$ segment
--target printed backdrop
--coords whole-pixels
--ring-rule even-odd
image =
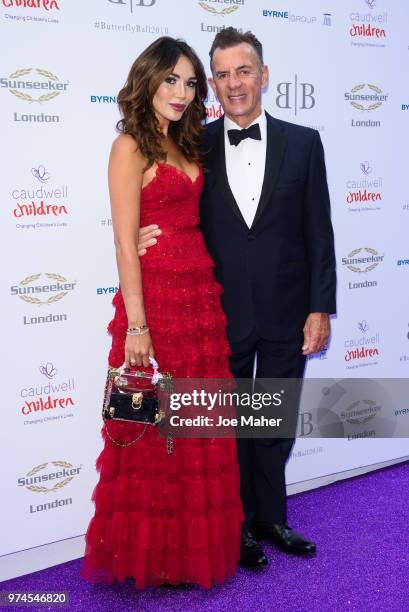
[[[215,33],[228,24],[255,32],[264,44],[265,60],[270,68],[270,81],[263,106],[275,117],[319,129],[325,148],[337,250],[339,314],[333,321],[333,335],[329,350],[309,360],[308,377],[406,377],[409,365],[409,248],[408,244],[409,198],[406,182],[409,102],[408,67],[408,4],[398,0],[324,0],[276,2],[251,0],[0,0],[0,23],[3,48],[0,77],[2,170],[0,231],[3,250],[2,313],[3,335],[3,426],[0,433],[3,492],[0,556],[84,534],[93,509],[90,497],[97,478],[94,461],[102,448],[100,410],[109,343],[106,326],[113,314],[111,302],[118,285],[107,186],[107,162],[118,116],[116,97],[137,54],[155,38],[167,34],[184,38],[198,50],[208,71],[208,51]],[[289,484],[409,455],[409,439],[362,439],[372,434],[363,432],[361,440],[298,439],[288,467]],[[209,121],[221,115],[220,103],[210,93],[207,102]],[[400,418],[409,418],[403,409]]]

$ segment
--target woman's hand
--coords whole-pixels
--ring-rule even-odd
[[[162,233],[157,225],[150,225],[139,228],[138,243],[138,253],[139,257],[140,257],[146,254],[149,248],[157,243],[157,237]]]
[[[132,336],[133,335],[127,335],[125,345],[125,366],[129,368],[131,366],[143,366],[147,367],[150,365],[149,360],[149,356],[154,357],[154,352],[149,331],[145,334]]]

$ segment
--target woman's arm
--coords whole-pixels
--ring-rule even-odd
[[[146,320],[143,299],[142,279],[138,251],[138,240],[140,209],[140,197],[142,185],[143,169],[146,163],[139,151],[135,151],[136,146],[133,137],[122,133],[113,143],[110,156],[108,171],[108,177],[117,264],[120,284],[128,319],[128,326],[133,327],[146,324]],[[154,355],[149,332],[140,336],[127,336],[125,347],[125,361],[127,365],[149,365],[149,355]]]

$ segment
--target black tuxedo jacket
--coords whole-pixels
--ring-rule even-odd
[[[333,231],[330,216],[330,206],[323,149],[319,133],[312,129],[277,120],[267,113],[267,142],[265,172],[261,195],[256,214],[251,229],[246,225],[229,186],[226,172],[223,117],[206,126],[204,141],[205,158],[204,162],[205,184],[200,203],[200,223],[207,247],[215,263],[215,276],[223,288],[222,303],[228,322],[227,333],[230,341],[238,341],[244,338],[255,328],[261,337],[269,340],[288,341],[299,339],[308,313],[313,312],[335,313],[336,278]]]

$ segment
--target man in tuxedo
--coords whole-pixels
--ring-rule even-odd
[[[252,378],[256,358],[256,378],[303,378],[306,356],[322,349],[328,340],[330,331],[329,314],[334,313],[336,281],[333,236],[323,148],[318,131],[275,119],[262,109],[262,91],[268,83],[268,69],[263,62],[262,45],[251,32],[242,33],[234,28],[226,28],[216,35],[210,53],[212,76],[209,81],[224,110],[224,116],[205,127],[205,185],[200,204],[201,228],[209,251],[215,263],[215,277],[223,287],[222,304],[228,323],[227,332],[231,350],[230,368],[236,378]],[[264,567],[268,562],[258,541],[269,540],[283,551],[302,555],[314,553],[316,546],[287,525],[285,466],[294,443],[294,438],[239,438],[237,442],[241,484],[241,495],[246,519],[242,527],[241,564],[252,567]],[[158,233],[148,228],[140,232],[140,254],[152,243]]]

